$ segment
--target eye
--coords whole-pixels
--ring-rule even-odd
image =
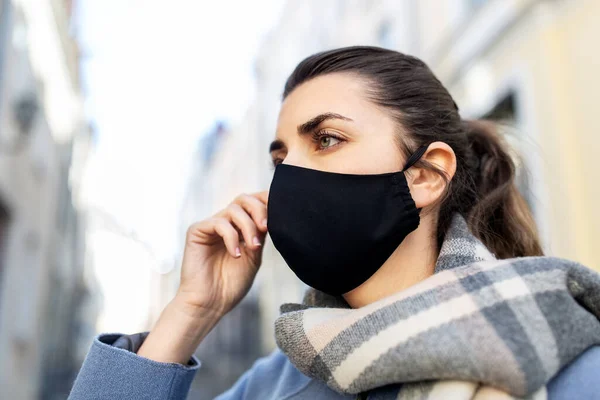
[[[313,139],[317,144],[319,151],[327,149],[338,145],[343,142],[343,139],[338,137],[337,136],[326,131],[320,131],[313,134]]]
[[[331,136],[324,136],[320,138],[319,144],[321,147],[322,148],[327,148],[332,146],[335,145],[340,142],[340,140]]]

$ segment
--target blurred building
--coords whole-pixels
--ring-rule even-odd
[[[260,190],[258,167],[262,160],[254,148],[251,126],[228,127],[224,122],[218,122],[199,142],[192,162],[190,178],[181,212],[181,243],[184,243],[185,235],[188,226],[213,214],[226,206],[240,193],[250,193]],[[259,284],[256,284],[240,304],[222,320],[202,342],[196,354],[202,361],[203,373],[196,376],[191,391],[190,398],[211,399],[228,388],[267,350],[263,344],[263,337],[271,332],[261,330]],[[171,298],[177,288],[178,280],[176,270],[170,292]],[[253,124],[249,113],[246,124]],[[267,250],[266,258],[270,257]]]
[[[532,207],[547,253],[580,261],[594,268],[600,269],[600,253],[594,252],[593,243],[600,234],[600,211],[592,205],[600,194],[595,182],[600,181],[600,174],[594,166],[594,155],[600,151],[594,112],[600,102],[600,79],[595,74],[600,64],[600,56],[592,50],[594,39],[600,36],[600,27],[594,19],[600,14],[600,2],[593,0],[326,0],[287,1],[279,23],[267,37],[256,60],[256,97],[243,119],[223,132],[210,135],[209,159],[199,150],[190,180],[188,196],[182,212],[182,233],[191,222],[205,218],[225,206],[240,193],[268,189],[272,175],[267,147],[273,139],[285,80],[300,60],[316,52],[337,47],[361,44],[385,47],[421,57],[452,93],[464,118],[489,118],[508,121],[515,129],[505,130],[506,138],[523,156],[519,163],[519,187]],[[285,265],[271,244],[267,242],[263,265],[246,304],[258,303],[262,352],[274,348],[273,323],[283,302],[300,300],[304,287]]]
[[[85,271],[85,221],[79,198],[80,177],[90,146],[90,132],[84,123],[78,76],[78,51],[69,31],[71,1],[0,0],[0,364],[0,399],[64,399],[68,393],[94,332],[95,308],[92,298],[93,282]]]

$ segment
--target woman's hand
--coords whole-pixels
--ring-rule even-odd
[[[261,262],[262,254],[262,246],[267,230],[267,203],[268,191],[251,195],[244,194],[239,196],[225,209],[208,219],[193,225],[188,229],[182,266],[180,287],[177,296],[190,306],[209,311],[221,316],[230,311],[247,293],[255,277]]]
[[[192,225],[187,231],[181,275],[180,287],[175,297],[165,308],[156,324],[138,351],[138,355],[160,362],[173,362],[186,364],[202,340],[226,313],[230,311],[248,292],[259,268],[262,256],[262,246],[267,230],[266,222],[267,214],[267,191],[251,195],[240,195],[226,208],[211,218]]]

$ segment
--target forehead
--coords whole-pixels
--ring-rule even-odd
[[[278,134],[284,129],[289,129],[305,122],[324,112],[331,112],[343,115],[356,121],[382,117],[386,113],[367,98],[368,83],[356,75],[339,73],[320,76],[303,83],[293,90],[282,103],[278,121]]]

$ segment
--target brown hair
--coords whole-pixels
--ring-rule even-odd
[[[286,82],[283,98],[287,97],[297,86],[317,76],[341,72],[355,74],[368,82],[368,95],[372,101],[388,110],[409,135],[399,138],[401,150],[407,157],[419,147],[437,141],[445,142],[454,150],[457,160],[457,170],[451,181],[441,169],[425,161],[418,162],[416,166],[429,169],[438,173],[447,181],[446,192],[441,201],[437,226],[437,238],[439,247],[450,224],[453,215],[458,212],[466,218],[471,231],[499,258],[542,255],[534,221],[527,205],[515,185],[515,164],[505,144],[497,133],[495,124],[490,121],[461,120],[456,104],[449,93],[424,62],[417,58],[387,49],[364,46],[354,46],[317,53],[303,60],[295,69]]]

